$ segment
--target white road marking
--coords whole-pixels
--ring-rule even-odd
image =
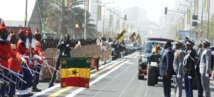
[[[90,81],[90,86],[91,86],[99,81],[111,73],[116,70],[120,67],[122,66],[130,60],[128,60],[122,63],[116,67],[112,69],[104,74],[100,76],[96,79],[91,82]],[[70,92],[72,93],[66,96],[67,97],[73,97],[84,90],[86,88],[80,88],[72,92]]]
[[[147,96],[148,86],[146,84],[146,90],[144,96],[145,97]]]
[[[127,70],[128,70],[130,66],[133,66],[131,65],[127,66],[129,67],[125,67],[127,68],[121,72],[113,79],[109,82],[107,82],[109,83],[100,89],[99,90],[94,96],[95,96],[101,92],[99,91],[101,91],[111,84],[112,82],[122,74]]]
[[[122,97],[123,94],[128,87],[134,79],[135,77],[136,79],[137,72],[132,78],[130,82],[129,80],[129,82],[126,86],[121,93],[119,97]]]

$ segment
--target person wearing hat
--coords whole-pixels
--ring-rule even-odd
[[[8,68],[13,71],[18,73],[20,72],[22,68],[21,69],[20,62],[22,61],[26,61],[22,56],[19,52],[18,54],[16,47],[17,39],[15,32],[14,34],[11,28],[10,30],[11,44],[11,52],[7,55],[9,55],[8,64]],[[8,94],[9,97],[13,97],[15,95],[15,91],[16,87],[15,87],[16,85],[14,83],[10,82],[7,88]],[[8,72],[8,77],[9,75],[14,82],[18,79],[18,76],[13,75],[15,74],[9,73]],[[20,80],[20,77],[19,78]]]
[[[189,41],[189,38],[187,37],[185,37],[184,41],[185,43]]]
[[[3,21],[0,26],[0,52],[1,50],[0,57],[0,81],[4,83],[0,83],[0,96],[3,97],[4,97],[6,93],[6,89],[7,79],[6,80],[7,75],[5,75],[9,72],[4,68],[8,68],[8,53],[11,52],[10,42],[10,38],[11,39],[9,34],[4,23]]]
[[[28,97],[33,95],[33,93],[29,93],[31,92],[27,89],[30,87],[31,87],[32,79],[33,73],[32,75],[31,69],[28,68],[28,64],[30,68],[31,66],[29,64],[30,53],[29,44],[29,40],[27,38],[26,32],[23,27],[21,27],[18,33],[19,35],[19,39],[17,43],[17,52],[21,54],[22,56],[26,61],[22,61],[21,63],[22,69],[20,72],[23,76],[23,81],[24,79],[27,83],[22,82],[19,78],[17,81],[16,87],[18,91],[18,93],[17,91],[18,96],[26,96]]]
[[[175,46],[175,51],[174,56],[173,67],[175,74],[175,91],[176,97],[182,97],[183,81],[184,74],[183,73],[183,67],[184,69],[183,65],[183,61],[185,54],[186,53],[182,51],[182,47],[183,43],[179,41],[176,41]]]
[[[173,67],[173,61],[174,57],[173,53],[174,54],[171,47],[172,47],[172,46],[171,42],[166,42],[164,45],[164,49],[165,49],[161,57],[161,59],[159,63],[159,72],[162,77],[163,81],[163,83],[164,93],[165,97],[170,97],[171,95],[171,82]]]
[[[184,69],[184,81],[185,87],[186,97],[193,97],[193,87],[192,89],[193,85],[192,78],[194,77],[195,73],[195,62],[196,52],[193,48],[194,44],[195,43],[189,40],[186,42],[186,54],[183,61]]]
[[[43,52],[40,41],[41,41],[41,33],[40,35],[39,31],[37,27],[34,35],[35,41],[34,39],[36,47],[35,52],[35,54],[39,56],[39,59],[45,59],[44,53]],[[32,91],[35,92],[40,92],[41,90],[42,89],[38,89],[37,86],[39,82],[40,73],[36,73],[34,77],[33,76],[32,84],[33,88],[32,86]],[[42,60],[34,60],[33,70],[38,71],[36,72],[40,72],[41,68],[41,66],[43,62]]]
[[[206,96],[204,97],[211,97],[210,90],[210,76],[212,72],[211,67],[211,51],[210,46],[211,42],[210,41],[206,39],[206,40],[203,41],[203,47],[204,49],[201,56],[200,61],[200,66],[199,71],[200,69],[201,78],[202,86]]]
[[[42,59],[39,55],[35,53],[36,49],[35,38],[34,40],[33,35],[30,27],[28,27],[26,31],[26,35],[27,37],[26,42],[26,46],[29,51],[29,55],[30,53],[29,58],[32,60],[29,60],[28,64],[31,70],[32,68],[32,71],[34,71],[33,67],[35,66],[33,65],[39,65],[34,63],[36,58],[36,60],[40,60],[41,62]],[[31,73],[33,73],[33,76],[29,76],[29,80],[30,79],[28,83],[28,88],[31,88],[33,84],[32,82],[35,82],[33,81],[32,80],[37,77],[38,73],[34,72]]]

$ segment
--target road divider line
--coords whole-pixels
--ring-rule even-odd
[[[60,87],[60,84],[56,84],[56,85],[50,88],[48,88],[44,90],[42,90],[42,91],[37,93],[30,97],[36,97],[42,95],[55,89]],[[119,59],[114,61],[113,61],[105,65],[100,66],[100,69],[104,68],[112,64],[112,65],[116,63],[118,63],[123,61],[125,60]],[[94,70],[95,71],[91,71],[91,73],[96,71]],[[99,71],[98,70],[98,72],[99,72]],[[64,91],[64,90],[63,89],[63,91]]]
[[[111,73],[116,70],[120,67],[122,66],[130,60],[128,60],[124,62],[114,68],[102,75],[97,78],[91,82],[90,81],[90,86],[91,86],[99,81]],[[86,88],[80,88],[72,92],[70,92],[72,93],[66,96],[67,97],[73,97],[84,90]]]
[[[135,74],[134,75],[131,80],[130,82],[129,80],[129,82],[126,86],[121,93],[119,97],[122,97],[123,94],[128,87],[134,79],[136,77],[137,73]]]
[[[100,70],[93,74],[91,74],[90,78],[92,78],[105,71],[111,68],[117,64],[123,61],[118,61],[120,62],[115,62],[115,63],[101,70]],[[49,97],[55,97],[61,94],[66,91],[67,91],[72,88],[75,88],[71,86],[69,87],[63,88],[59,90],[48,96]]]
[[[121,72],[109,82],[108,83],[108,84],[105,85],[105,86],[100,89],[99,90],[94,96],[95,96],[101,92],[99,91],[101,91],[107,87],[108,86],[109,86],[109,84],[110,84],[117,78],[127,70],[128,70],[131,65],[127,65],[129,66],[125,68],[127,69],[125,69]]]

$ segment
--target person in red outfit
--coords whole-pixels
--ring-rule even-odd
[[[23,57],[22,59],[22,55],[19,53],[18,53],[16,48],[17,38],[15,34],[16,33],[12,33],[14,32],[10,29],[11,45],[11,52],[7,55],[9,56],[8,61],[8,68],[13,71],[18,73],[19,72],[20,72],[22,68],[21,69],[20,62],[22,61],[26,61]],[[7,88],[8,94],[9,97],[13,97],[15,94],[15,84],[11,82],[10,82]],[[10,72],[9,74],[8,72],[8,76],[12,79],[11,80],[15,82],[17,80],[17,76],[16,76]]]
[[[41,34],[39,32],[38,28],[37,28],[34,35],[35,41],[36,46],[35,55],[38,55],[37,58],[38,59],[40,60],[34,60],[34,64],[33,69],[34,70],[38,72],[40,72],[42,63],[44,62],[41,60],[45,58],[43,53],[40,41],[41,41]],[[33,84],[32,91],[36,92],[40,92],[41,90],[37,88],[37,86],[39,82],[40,73],[39,75],[38,73],[36,74],[35,75],[33,79],[32,84]]]
[[[17,52],[21,54],[23,58],[24,57],[26,61],[27,62],[21,62],[21,66],[23,67],[21,71],[19,72],[24,75],[23,78],[27,83],[23,83],[21,80],[17,80],[17,84],[16,87],[18,91],[18,96],[24,97],[28,97],[33,95],[33,93],[29,93],[31,92],[27,89],[30,87],[31,87],[32,79],[33,75],[34,76],[31,70],[32,66],[32,64],[30,64],[29,59],[30,58],[32,53],[31,54],[30,48],[29,39],[28,39],[26,34],[28,31],[28,34],[30,30],[29,28],[26,32],[23,27],[21,27],[18,34],[19,34],[19,38],[20,38],[17,43]]]
[[[11,48],[10,43],[10,36],[7,30],[6,31],[6,27],[3,21],[0,27],[0,52],[1,50],[0,55],[0,80],[4,80],[5,82],[1,84],[0,89],[0,96],[3,97],[5,96],[6,92],[6,83],[7,79],[4,79],[7,77],[8,78],[6,74],[9,73],[7,72],[9,71],[4,68],[8,68],[8,53],[9,53],[11,49],[10,46]]]

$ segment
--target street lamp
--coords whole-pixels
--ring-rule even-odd
[[[104,36],[105,28],[105,9],[106,5],[108,5],[113,3],[115,2],[110,2],[102,4],[103,8],[103,25],[102,38]]]

